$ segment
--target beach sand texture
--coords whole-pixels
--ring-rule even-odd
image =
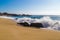
[[[6,19],[2,19],[1,17],[0,22],[0,40],[60,40],[60,32],[53,31],[49,30],[41,29],[34,28],[30,27],[32,28],[28,27],[25,27],[17,25],[13,20]]]

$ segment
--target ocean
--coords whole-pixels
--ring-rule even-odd
[[[52,20],[60,20],[60,15],[32,15],[30,16],[12,16],[10,17],[17,18],[21,18],[26,17],[34,19],[37,18],[35,19],[39,19],[45,16],[49,16]]]

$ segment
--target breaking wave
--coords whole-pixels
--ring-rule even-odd
[[[39,19],[35,19],[24,17],[25,18],[20,18],[15,22],[28,22],[29,24],[32,23],[38,23],[36,22],[42,23],[44,27],[43,28],[54,30],[60,30],[60,21],[56,20],[52,20],[49,16],[45,16]]]
[[[4,17],[0,16],[0,18],[4,18],[11,19],[15,20],[17,23],[22,22],[28,22],[29,26],[31,23],[38,23],[36,22],[42,23],[44,27],[43,28],[54,30],[60,30],[60,21],[51,19],[49,16],[45,16],[39,19],[34,19],[26,17],[22,18],[18,18],[18,19],[10,17],[8,17],[2,16]]]
[[[45,27],[43,27],[49,29],[54,30],[60,30],[60,21],[56,20],[53,20],[48,16],[41,18],[42,22],[43,23]]]

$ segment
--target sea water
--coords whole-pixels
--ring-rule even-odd
[[[28,16],[10,16],[16,18],[21,18],[26,17],[35,19],[36,17],[38,19],[44,16],[41,15],[32,15]]]
[[[60,15],[31,15],[29,16],[12,16],[10,17],[17,18],[21,18],[26,17],[34,19],[37,18],[35,19],[39,19],[45,16],[49,16],[52,20],[60,20]]]

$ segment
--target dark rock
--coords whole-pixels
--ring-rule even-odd
[[[30,26],[38,28],[43,28],[43,27],[42,23],[31,23],[31,25]]]
[[[42,23],[31,23],[30,25],[26,22],[22,23],[17,23],[17,24],[25,26],[34,27],[39,28],[43,28],[43,27]]]
[[[30,25],[26,22],[22,23],[16,23],[24,26],[28,26]]]

